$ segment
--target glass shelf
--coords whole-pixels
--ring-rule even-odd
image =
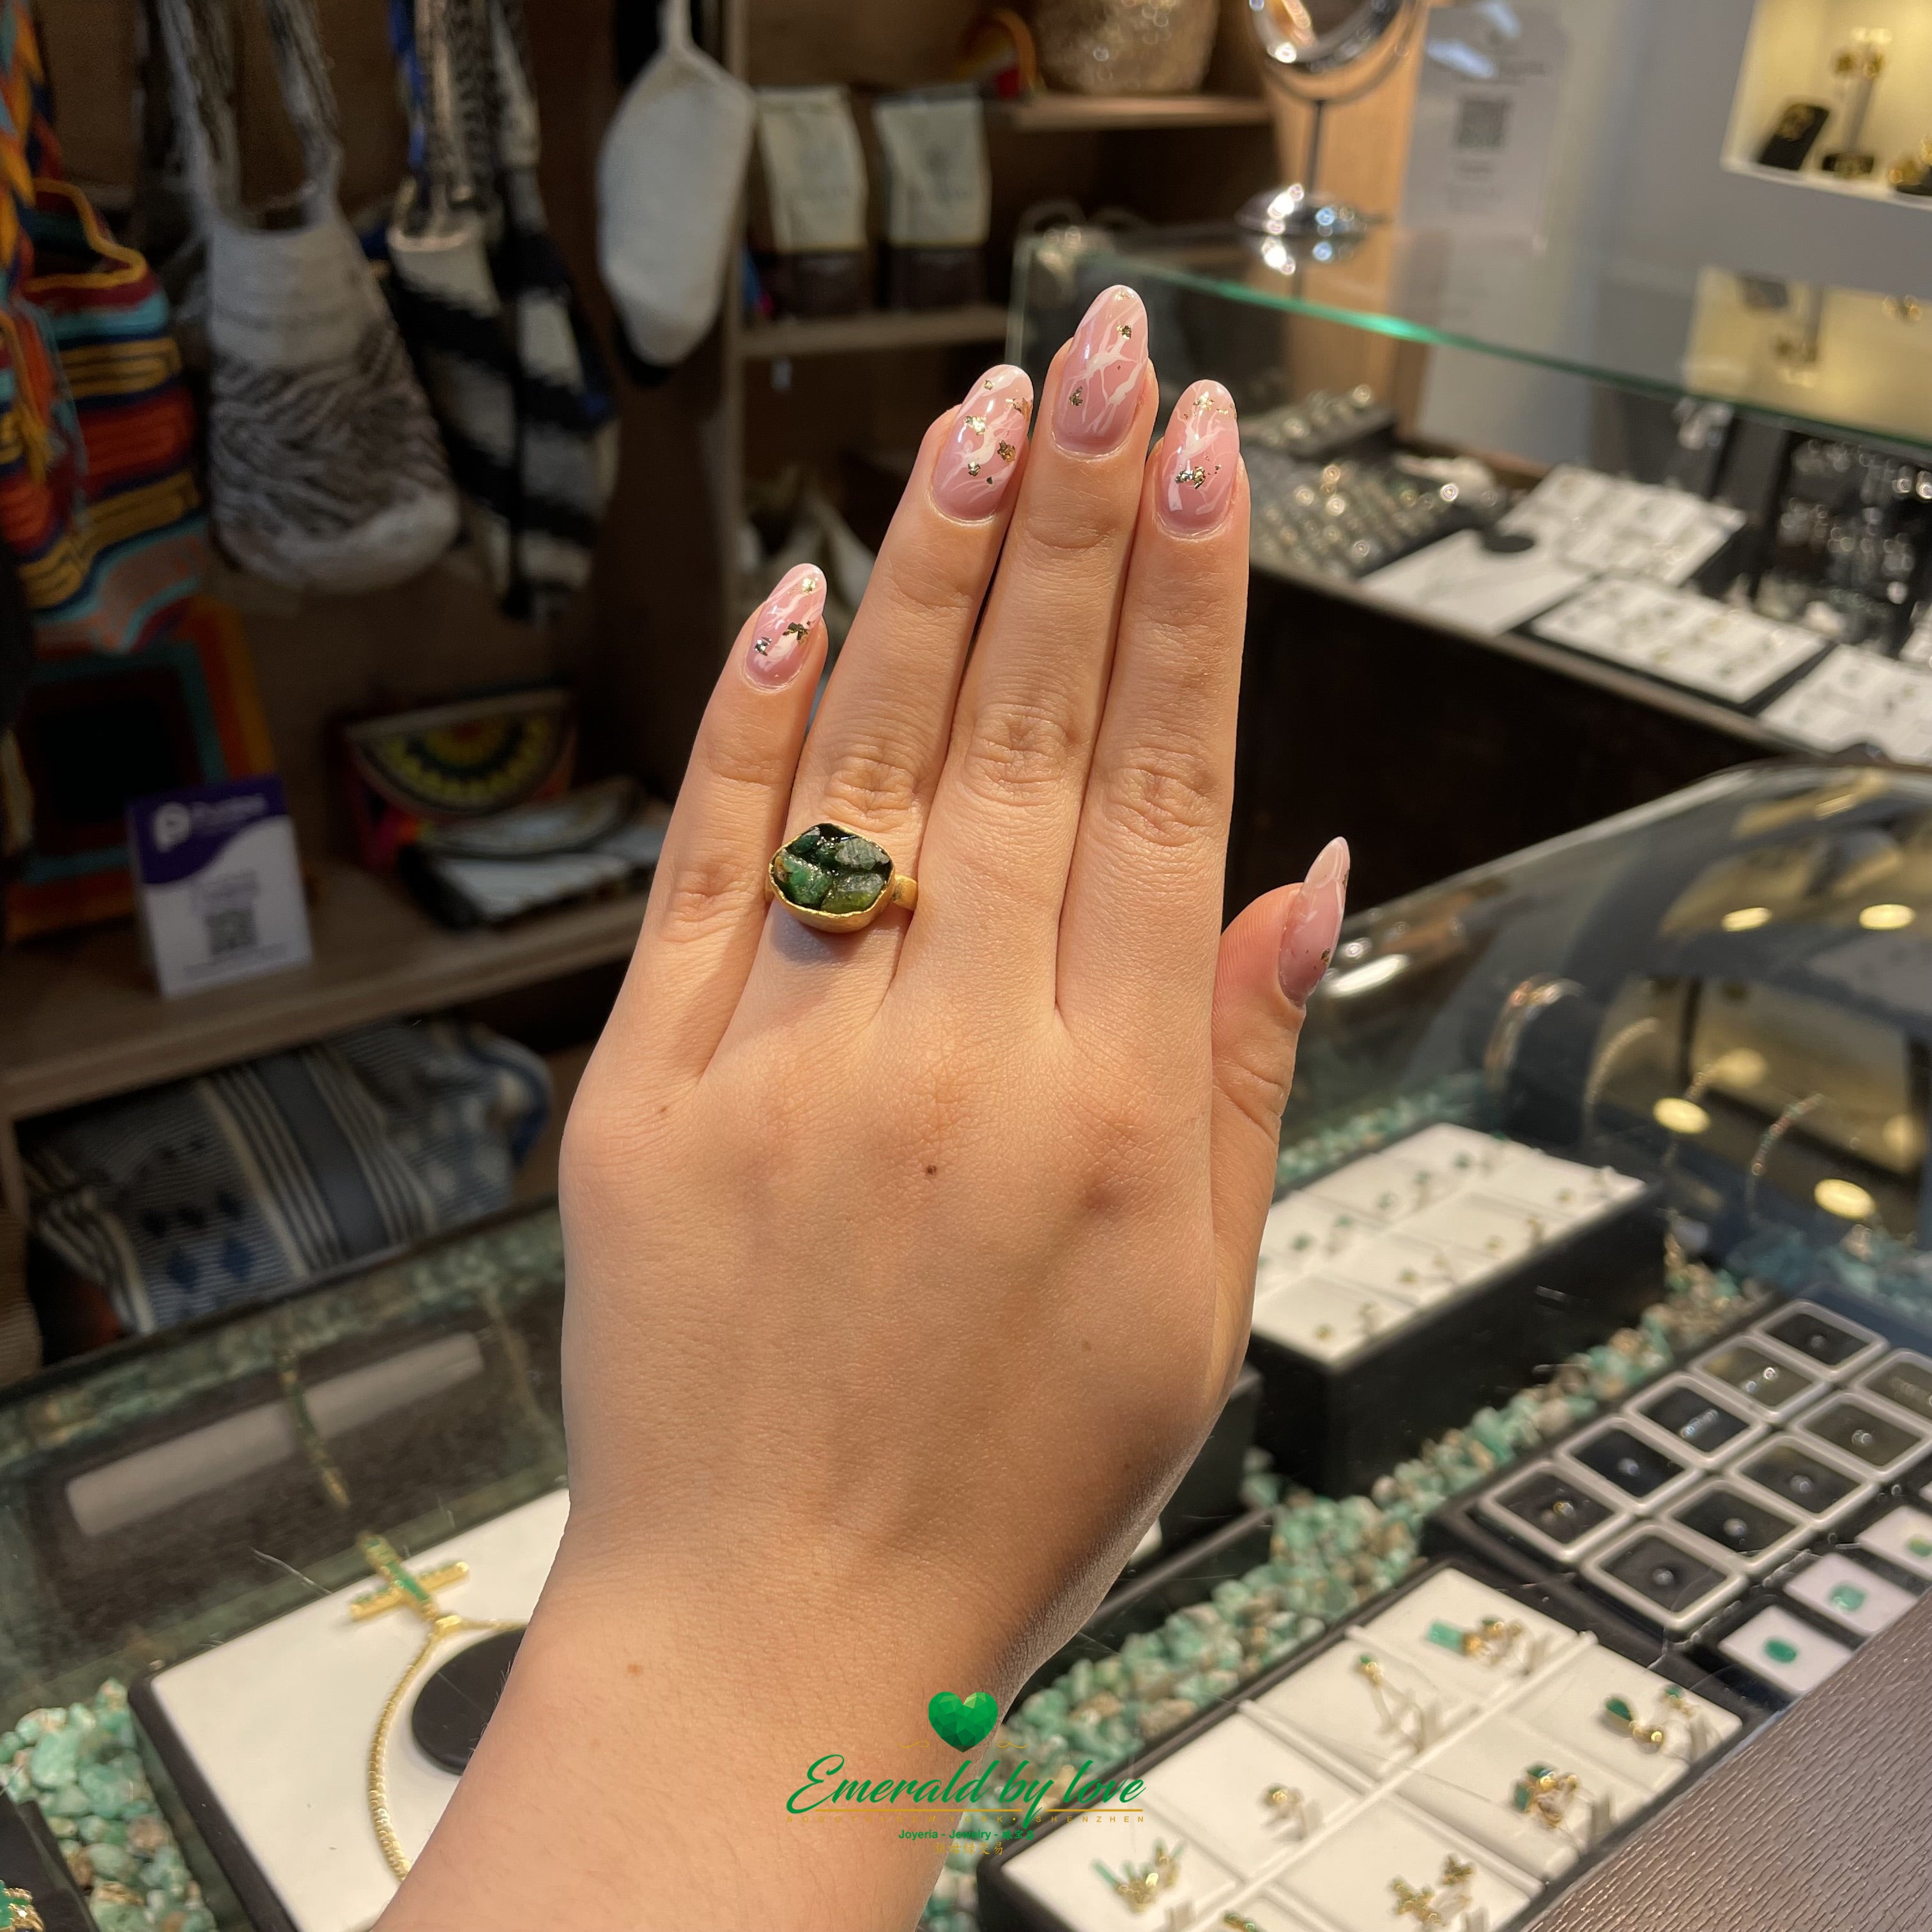
[[[1802,429],[1919,452],[1932,449],[1932,303],[1864,290],[1777,279],[1717,265],[1695,270],[1381,224],[1352,252],[1324,243],[1325,260],[1304,244],[1298,261],[1282,243],[1250,244],[1232,226],[1118,234],[1093,229],[1046,234],[1023,244],[1016,303],[1028,322],[1058,326],[1057,282],[1088,289],[1120,280],[1148,294],[1156,286],[1443,349],[1474,352],[1655,396],[1720,402]]]

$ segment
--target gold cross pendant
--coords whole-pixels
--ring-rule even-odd
[[[467,1564],[459,1560],[424,1570],[419,1576],[410,1570],[391,1544],[381,1536],[365,1532],[358,1537],[358,1548],[372,1570],[386,1580],[383,1586],[351,1600],[349,1611],[352,1621],[362,1622],[406,1605],[424,1622],[434,1625],[446,1614],[436,1602],[434,1592],[464,1580],[470,1573]]]

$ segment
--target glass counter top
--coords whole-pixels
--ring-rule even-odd
[[[1382,224],[1358,246],[1250,240],[1232,226],[1115,233],[1092,229],[1048,232],[1022,244],[1016,299],[1023,332],[1059,326],[1056,285],[1088,289],[1120,280],[1148,292],[1150,283],[1245,307],[1320,320],[1420,344],[1507,358],[1658,396],[1724,402],[1803,428],[1921,450],[1932,448],[1932,304],[1905,296],[1772,278],[1716,265],[1690,273],[1556,244],[1540,247]]]

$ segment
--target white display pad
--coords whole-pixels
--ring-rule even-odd
[[[1404,1656],[1384,1656],[1371,1644],[1346,1640],[1319,1655],[1254,1702],[1250,1708],[1292,1738],[1305,1737],[1342,1763],[1372,1779],[1381,1780],[1453,1727],[1474,1714],[1475,1703],[1450,1695],[1436,1679],[1414,1668]],[[1387,1673],[1383,1700],[1389,1714],[1385,1718],[1370,1683],[1357,1666],[1364,1654],[1376,1658]]]
[[[1834,1552],[1822,1557],[1785,1585],[1785,1592],[1836,1624],[1861,1636],[1874,1635],[1889,1627],[1914,1605],[1915,1597],[1847,1556]]]
[[[1932,670],[1895,662],[1852,646],[1840,646],[1811,674],[1779,698],[1762,715],[1762,721],[1801,744],[1828,752],[1866,742],[1875,743],[1888,756],[1906,763],[1932,763]]]
[[[1606,578],[1537,620],[1532,628],[1539,636],[1738,704],[1754,698],[1828,649],[1828,640],[1804,626],[1781,622],[1690,592],[1625,576]]]
[[[1207,1925],[1237,1887],[1236,1876],[1176,1825],[1147,1808],[1139,1814],[1112,1813],[1076,1816],[1012,1858],[1006,1869],[1012,1880],[1079,1932],[1164,1932],[1165,1927]],[[1118,1876],[1129,1864],[1144,1869],[1151,1863],[1156,1842],[1180,1850],[1176,1882],[1140,1910],[1118,1892],[1096,1868],[1103,1865]]]
[[[1445,1861],[1452,1858],[1476,1866],[1466,1892],[1474,1911],[1447,1919],[1448,1932],[1498,1932],[1531,1901],[1534,1888],[1492,1852],[1468,1836],[1388,1798],[1369,1804],[1289,1869],[1274,1888],[1294,1905],[1311,1910],[1337,1932],[1383,1932],[1406,1922],[1397,1916],[1394,1882],[1400,1879],[1418,1890],[1439,1884]]]
[[[1297,1844],[1336,1816],[1360,1795],[1358,1790],[1304,1750],[1289,1746],[1276,1733],[1238,1712],[1156,1766],[1147,1778],[1144,1801],[1186,1829],[1190,1840],[1202,1843],[1245,1878],[1253,1875]],[[1303,1802],[1300,1816],[1279,1814],[1264,1802],[1264,1793],[1277,1785],[1299,1793]]]
[[[1583,587],[1594,573],[1565,562],[1544,544],[1528,551],[1498,554],[1486,548],[1478,532],[1463,530],[1360,579],[1358,588],[1378,600],[1448,622],[1491,634],[1510,630]]]
[[[1502,1713],[1489,1718],[1448,1744],[1404,1781],[1406,1798],[1456,1832],[1469,1834],[1514,1866],[1548,1882],[1563,1874],[1605,1834],[1650,1802],[1648,1792],[1588,1761],[1570,1760],[1562,1748],[1518,1718]],[[1558,1825],[1546,1824],[1515,1803],[1516,1785],[1537,1765],[1580,1780]]]
[[[1593,572],[1612,572],[1666,585],[1681,585],[1696,572],[1746,521],[1744,513],[1727,505],[1711,502],[1683,490],[1636,482],[1570,464],[1558,464],[1502,520],[1503,530],[1530,533],[1550,544],[1568,563]]]
[[[1641,1192],[1643,1183],[1610,1168],[1590,1168],[1505,1139],[1440,1123],[1384,1149],[1366,1155],[1276,1202],[1270,1210],[1257,1264],[1254,1330],[1331,1366],[1413,1318],[1420,1310],[1475,1288],[1504,1269]]]
[[[1759,1612],[1721,1640],[1719,1650],[1774,1686],[1794,1697],[1812,1691],[1850,1659],[1853,1652],[1847,1645],[1822,1634],[1786,1610],[1772,1606]]]
[[[1912,1575],[1932,1580],[1932,1516],[1909,1506],[1900,1506],[1867,1527],[1856,1538],[1858,1544]]]
[[[397,1887],[374,1837],[367,1805],[367,1760],[375,1727],[387,1698],[422,1644],[427,1628],[406,1609],[354,1623],[350,1600],[382,1585],[374,1575],[160,1673],[153,1688],[163,1711],[248,1850],[302,1932],[363,1932],[390,1904]],[[470,1564],[470,1576],[438,1596],[447,1610],[479,1620],[527,1620],[556,1556],[568,1511],[568,1493],[558,1490],[408,1558],[417,1573],[460,1558]],[[389,1799],[398,1836],[412,1858],[426,1843],[458,1781],[418,1750],[406,1714],[395,1725],[388,1756]],[[460,1652],[454,1640],[439,1652],[439,1662]]]
[[[1686,1691],[1681,1695],[1680,1712],[1665,1723],[1669,1740],[1660,1750],[1647,1750],[1606,1714],[1606,1702],[1620,1696],[1643,1721],[1656,1720],[1668,1681],[1600,1646],[1591,1646],[1533,1688],[1512,1711],[1547,1741],[1555,1765],[1583,1774],[1586,1761],[1604,1776],[1636,1787],[1654,1798],[1682,1780],[1691,1763],[1717,1748],[1742,1729],[1738,1717]]]
[[[1285,1901],[1269,1894],[1245,1901],[1238,1908],[1240,1916],[1252,1922],[1256,1932],[1318,1932],[1310,1921]],[[1211,1932],[1222,1932],[1222,1926],[1216,1926]]]
[[[1522,1682],[1579,1640],[1573,1630],[1455,1569],[1445,1568],[1402,1597],[1396,1604],[1359,1628],[1366,1646],[1392,1660],[1400,1659],[1456,1696],[1475,1705],[1492,1705],[1518,1689]],[[1522,1634],[1496,1661],[1432,1642],[1428,1633],[1438,1624],[1454,1631],[1473,1630],[1486,1618],[1519,1626]]]

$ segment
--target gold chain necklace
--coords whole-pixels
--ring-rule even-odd
[[[466,1563],[455,1562],[416,1574],[409,1569],[392,1545],[381,1536],[364,1532],[357,1540],[365,1562],[385,1580],[384,1586],[351,1600],[350,1618],[360,1622],[402,1606],[410,1609],[429,1628],[421,1648],[390,1694],[377,1723],[368,1760],[367,1795],[370,1822],[386,1861],[398,1882],[407,1876],[411,1864],[394,1828],[388,1803],[386,1761],[391,1736],[406,1698],[439,1648],[450,1639],[466,1634],[487,1634],[521,1629],[521,1620],[476,1621],[443,1610],[434,1592],[465,1580],[470,1572]]]

